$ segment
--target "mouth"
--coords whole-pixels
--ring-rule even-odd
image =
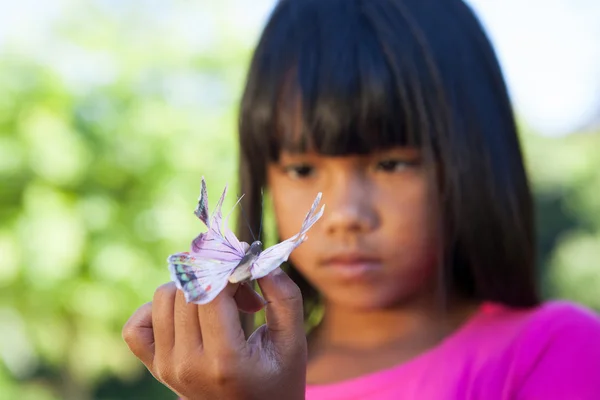
[[[360,253],[345,252],[334,255],[325,259],[322,265],[330,272],[338,277],[345,279],[356,280],[365,279],[382,269],[382,262],[380,258]]]

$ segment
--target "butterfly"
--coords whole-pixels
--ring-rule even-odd
[[[287,260],[292,251],[307,239],[307,232],[323,215],[325,205],[316,211],[323,193],[318,193],[297,234],[264,250],[261,242],[257,240],[250,244],[239,240],[228,227],[228,217],[223,218],[221,208],[228,189],[226,185],[212,215],[209,216],[207,189],[204,177],[202,176],[200,196],[194,213],[209,230],[201,233],[192,241],[190,251],[172,254],[167,259],[171,279],[179,290],[183,292],[188,303],[205,304],[211,302],[229,283],[242,283],[264,277]],[[242,194],[234,206],[243,198]]]

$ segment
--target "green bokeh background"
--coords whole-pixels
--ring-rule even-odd
[[[186,248],[201,226],[192,214],[202,174],[207,178],[210,205],[215,203],[225,182],[235,191],[237,105],[249,59],[260,26],[240,26],[241,17],[232,18],[233,0],[214,2],[174,2],[133,1],[127,6],[108,1],[69,1],[36,48],[17,39],[3,43],[0,54],[0,398],[29,400],[144,399],[173,399],[173,395],[154,380],[128,350],[120,336],[123,323],[139,305],[150,300],[155,288],[169,279],[165,261],[167,255]],[[561,138],[547,138],[522,124],[522,138],[538,204],[540,275],[546,297],[570,298],[600,311],[600,132],[580,132]],[[233,206],[234,196],[228,198],[224,208]]]

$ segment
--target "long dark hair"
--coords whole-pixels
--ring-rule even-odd
[[[534,224],[531,195],[524,166],[515,122],[501,70],[489,40],[473,12],[460,0],[281,0],[274,9],[253,56],[241,105],[239,125],[240,163],[240,191],[245,194],[242,205],[255,232],[261,224],[261,188],[266,188],[266,165],[277,160],[282,148],[301,151],[310,146],[322,154],[335,155],[365,153],[392,145],[418,145],[435,167],[431,169],[432,184],[436,189],[436,208],[444,234],[444,264],[442,273],[446,282],[467,298],[492,301],[515,307],[528,307],[538,303],[535,275]],[[306,312],[319,301],[317,293],[290,265],[289,272],[303,291]],[[240,219],[239,235],[246,240],[251,240],[246,222]]]

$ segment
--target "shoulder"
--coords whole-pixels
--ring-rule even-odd
[[[550,301],[541,305],[531,312],[516,342],[514,378],[519,388],[519,398],[525,399],[542,397],[551,399],[575,395],[582,399],[600,398],[600,315],[581,305],[566,301]]]
[[[524,341],[533,340],[537,343],[548,341],[588,336],[600,338],[600,315],[585,306],[568,301],[560,300],[551,300],[543,303],[535,307],[527,309],[513,309],[499,304],[487,303],[482,306],[480,312],[473,325],[476,329],[470,336],[482,337],[482,334],[496,342],[509,346],[520,343]]]
[[[537,339],[556,340],[583,338],[588,337],[600,342],[600,315],[585,306],[572,302],[561,300],[552,300],[544,303],[531,313],[526,324],[526,328],[524,332],[526,340],[532,333]]]
[[[563,300],[551,300],[529,309],[515,309],[496,304],[485,304],[476,320],[475,327],[467,338],[469,342],[486,340],[500,351],[509,353],[513,357],[517,357],[522,364],[525,358],[537,359],[541,354],[557,353],[559,349],[567,349],[571,354],[579,349],[597,349],[600,355],[600,314],[580,304]]]

